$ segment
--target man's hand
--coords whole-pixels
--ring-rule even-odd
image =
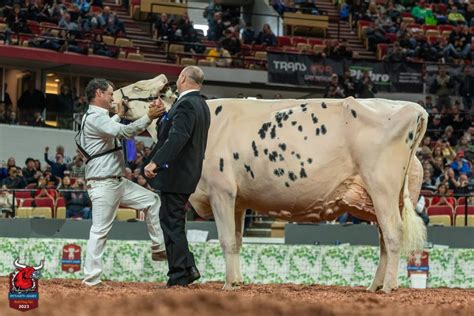
[[[145,177],[150,178],[152,178],[156,176],[155,170],[157,167],[157,166],[154,162],[150,162],[144,169]]]
[[[156,119],[162,116],[165,111],[165,107],[163,101],[159,98],[154,101],[155,102],[150,103],[149,109],[147,114],[151,121],[152,120]]]
[[[116,114],[121,118],[124,118],[126,113],[126,108],[128,105],[126,100],[122,99],[117,105],[116,110],[117,110]]]

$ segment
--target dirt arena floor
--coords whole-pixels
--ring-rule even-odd
[[[0,280],[0,315],[30,315],[53,316],[66,315],[91,316],[145,316],[149,315],[158,316],[170,315],[177,316],[186,316],[209,315],[213,316],[248,315],[292,315],[296,316],[315,315],[427,315],[474,315],[474,290],[456,289],[430,289],[424,290],[400,289],[389,295],[380,293],[374,294],[366,292],[364,288],[359,287],[284,285],[245,285],[239,290],[228,292],[221,291],[223,283],[212,283],[192,285],[187,288],[164,289],[163,284],[151,283],[137,283],[105,282],[106,288],[84,288],[78,280],[40,280],[39,308],[23,313],[9,308],[7,299],[8,291],[8,279],[4,277]]]

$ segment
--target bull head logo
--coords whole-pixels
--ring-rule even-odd
[[[19,259],[17,258],[14,263],[14,265],[17,270],[14,274],[12,280],[12,290],[16,292],[35,292],[37,285],[36,281],[40,278],[41,274],[41,270],[44,266],[44,260],[41,261],[39,266],[28,266],[24,264],[19,263]]]

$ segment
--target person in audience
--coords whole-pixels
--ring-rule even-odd
[[[213,41],[219,41],[223,36],[224,31],[226,28],[223,21],[222,16],[222,12],[215,12],[213,20],[209,23],[208,36],[208,40]]]
[[[459,12],[458,13],[458,9],[456,5],[452,5],[454,6],[451,6],[451,10],[449,14],[448,15],[448,20],[450,24],[455,25],[466,25],[466,21],[463,15]]]
[[[161,39],[166,40],[168,36],[168,32],[169,26],[168,15],[165,13],[160,14],[160,18],[156,20],[154,26],[156,31],[156,35],[158,39]]]
[[[421,193],[419,199],[415,208],[417,215],[421,217],[425,225],[428,225],[429,223],[429,217],[426,212],[425,209],[425,198]]]
[[[448,196],[448,189],[446,185],[447,184],[441,183],[443,184],[439,184],[435,193],[435,195],[432,200],[431,203],[432,206],[437,206],[448,205],[454,208],[455,206],[456,200],[452,196]]]
[[[256,42],[261,45],[268,46],[275,46],[276,44],[276,37],[274,33],[273,33],[269,24],[264,24],[261,32],[258,34]]]
[[[40,112],[34,112],[33,120],[29,123],[29,125],[38,127],[42,127],[46,126],[45,123],[45,122]]]
[[[85,189],[84,181],[81,177],[72,185],[72,189],[77,190],[73,192],[69,191],[62,194],[66,203],[66,218],[75,218],[90,219],[92,218],[91,203],[90,199],[86,190]]]
[[[229,52],[233,57],[235,57],[240,53],[241,49],[241,45],[240,41],[235,34],[229,30],[227,30],[223,33],[225,34],[225,38],[221,40],[221,44],[223,48]]]
[[[51,168],[51,172],[53,176],[61,178],[65,177],[64,176],[64,172],[67,168],[67,166],[65,162],[64,163],[64,158],[62,154],[58,153],[55,156],[55,160],[54,162],[49,159],[48,156],[49,147],[45,148],[44,158],[47,163]]]
[[[430,92],[437,95],[436,107],[441,108],[451,105],[451,101],[450,96],[452,95],[453,81],[449,75],[444,67],[439,67],[438,73],[430,87]]]
[[[254,44],[256,42],[256,38],[255,31],[253,28],[251,23],[249,22],[247,22],[245,28],[242,32],[241,37],[243,44],[250,45]]]
[[[458,151],[456,155],[455,160],[451,163],[450,168],[454,171],[456,178],[460,176],[460,174],[464,174],[468,176],[471,176],[471,168],[468,162],[464,157],[464,151]]]
[[[0,217],[8,218],[13,217],[13,194],[11,194],[5,184],[0,187]]]
[[[74,158],[74,162],[70,164],[69,168],[71,172],[70,175],[75,178],[84,178],[85,176],[85,166],[83,160],[84,159],[80,156],[78,155]]]
[[[459,179],[454,181],[454,194],[468,194],[472,192],[473,190],[472,185],[469,184],[469,180],[467,175],[465,173],[461,173],[459,177]]]
[[[8,177],[4,178],[1,183],[2,187],[3,185],[5,186],[9,189],[21,189],[25,188],[26,184],[26,183],[23,177],[19,175],[19,168],[18,168],[14,165],[9,165],[8,168]]]
[[[38,174],[38,170],[36,170],[35,165],[35,160],[32,158],[27,158],[25,162],[25,168],[23,168],[23,175],[26,181],[26,184],[37,183],[38,178],[39,178]]]
[[[143,187],[144,187],[149,190],[154,191],[155,191],[149,184],[143,175],[139,174],[137,178],[137,184],[138,184]]]
[[[377,91],[375,85],[372,81],[369,74],[368,70],[364,70],[363,73],[362,77],[359,81],[357,85],[356,92],[357,90],[357,96],[360,98],[374,98]]]
[[[42,176],[40,176],[37,183],[37,188],[35,194],[35,198],[49,198],[53,200],[54,201],[56,197],[56,190],[53,188],[48,188],[48,181],[46,177]]]
[[[346,94],[345,96],[344,86],[343,84],[339,82],[339,78],[337,74],[333,73],[331,76],[331,80],[328,85],[327,84],[325,95],[324,93],[324,98],[345,98]]]
[[[125,170],[125,178],[133,182],[134,182],[133,174],[131,169],[128,167],[126,167]]]
[[[215,65],[223,67],[228,67],[230,66],[232,62],[232,58],[229,52],[225,49],[219,44],[218,46],[211,49],[208,54],[206,58],[206,59],[211,61],[211,62],[215,63]]]
[[[61,192],[61,190],[68,190],[72,189],[71,183],[71,179],[69,175],[65,175],[63,179],[61,181],[57,188],[58,191]]]
[[[428,18],[433,18],[433,13],[430,9],[426,7],[426,4],[424,0],[421,1],[415,5],[411,11],[412,16],[414,17],[416,22],[419,24],[425,24],[425,20]]]
[[[464,75],[459,85],[459,95],[462,97],[463,101],[464,110],[469,112],[472,108],[473,110],[474,98],[474,77],[472,73],[472,67],[466,66],[465,65],[463,73]]]
[[[27,82],[27,90],[23,93],[18,101],[18,106],[21,111],[22,116],[21,117],[22,120],[26,120],[30,115],[36,111],[41,112],[45,109],[46,105],[46,100],[43,92],[35,88],[35,84],[33,80]]]

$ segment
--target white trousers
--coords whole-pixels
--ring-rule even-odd
[[[113,222],[116,216],[119,205],[145,211],[147,228],[152,242],[152,246],[158,246],[159,249],[165,250],[162,231],[159,219],[159,211],[161,203],[158,195],[131,181],[125,178],[119,179],[92,180],[87,182],[88,189],[88,193],[92,202],[92,226],[90,232],[90,236],[88,241],[84,267],[84,278],[83,283],[92,286],[100,283],[100,276],[102,272],[102,263],[101,259],[103,255],[108,233],[112,227]]]

